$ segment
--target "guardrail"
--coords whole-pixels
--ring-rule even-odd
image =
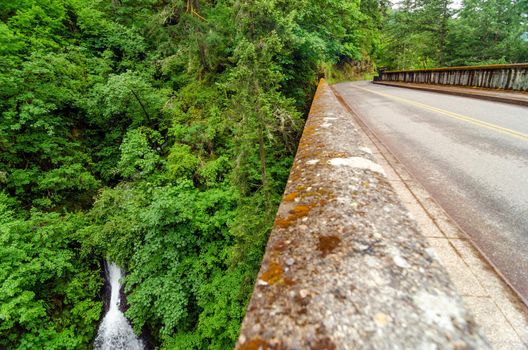
[[[425,240],[399,200],[380,165],[376,164],[372,151],[365,147],[360,130],[354,122],[352,115],[341,105],[329,86],[322,80],[314,99],[285,192],[268,243],[263,261],[236,347],[240,350],[259,349],[416,349],[420,348],[465,349],[487,349],[488,345],[464,307],[445,271],[427,251]]]
[[[395,71],[380,71],[380,75],[374,80],[378,81],[391,81],[424,84],[431,84],[474,87],[482,88],[521,91],[528,91],[528,63],[522,63],[520,64],[491,65],[479,66],[451,67],[441,68],[411,70]]]

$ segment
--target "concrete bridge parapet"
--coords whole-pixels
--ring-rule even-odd
[[[240,350],[259,349],[487,349],[488,345],[471,316],[467,313],[446,272],[432,256],[422,236],[385,176],[383,167],[376,164],[371,150],[365,147],[362,133],[350,114],[340,103],[324,79],[318,87],[283,198],[268,243],[263,261],[236,347]]]
[[[388,81],[421,84],[430,84],[471,87],[518,91],[528,91],[528,63],[522,63],[520,64],[510,64],[454,67],[410,70],[392,71],[380,71],[380,75],[374,80],[378,81]]]

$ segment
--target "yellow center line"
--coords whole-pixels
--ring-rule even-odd
[[[486,122],[467,116],[445,110],[410,100],[403,98],[380,92],[356,86],[355,85],[356,88],[370,92],[375,94],[406,103],[412,105],[439,113],[455,119],[461,120],[478,126],[502,133],[523,140],[528,141],[528,134],[521,133],[511,129],[506,128],[490,123]]]

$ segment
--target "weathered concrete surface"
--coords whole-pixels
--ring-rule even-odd
[[[380,166],[376,164],[370,150],[364,147],[360,134],[350,115],[339,103],[324,80],[317,91],[282,202],[268,244],[263,262],[236,349],[445,349],[488,348],[474,321],[464,308],[445,271],[429,253],[425,241],[399,200]]]
[[[528,109],[513,105],[371,84],[367,82],[340,83],[334,87],[358,114],[361,119],[410,171],[471,238],[476,245],[528,305],[528,159]]]
[[[485,89],[470,87],[460,87],[409,83],[386,81],[375,81],[376,84],[413,89],[458,96],[475,98],[485,100],[528,106],[528,94],[525,92],[517,92]]]
[[[510,64],[495,65],[475,66],[453,67],[426,69],[395,71],[384,71],[375,80],[388,81],[397,81],[411,83],[448,85],[457,86],[470,86],[474,87],[521,91],[528,91],[528,63]]]
[[[366,136],[365,141],[379,164],[385,169],[388,179],[401,201],[415,219],[420,230],[433,250],[438,260],[447,271],[457,291],[462,297],[469,312],[473,315],[482,332],[491,344],[492,349],[528,349],[528,309],[517,295],[501,278],[487,260],[475,247],[469,235],[463,231],[443,209],[431,195],[383,143],[367,125],[362,114],[353,110],[358,104],[347,105],[352,111],[356,121]],[[339,93],[338,87],[332,86],[334,93],[346,103],[345,97]]]

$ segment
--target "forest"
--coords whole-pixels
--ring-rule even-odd
[[[318,80],[323,76],[332,81],[369,78],[378,66],[394,69],[528,61],[528,3],[521,0],[465,0],[457,7],[448,0],[404,0],[398,4],[377,0],[0,0],[0,349],[91,349],[103,311],[103,263],[107,258],[126,269],[127,316],[137,334],[143,334],[154,349],[228,349],[234,346],[281,196]]]
[[[490,64],[500,64],[528,62],[528,2],[524,0],[463,0],[456,2],[449,0],[401,0],[396,8],[390,8],[383,22],[383,26],[376,63],[390,69],[410,69]]]

